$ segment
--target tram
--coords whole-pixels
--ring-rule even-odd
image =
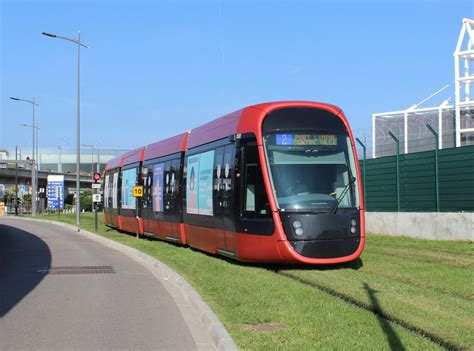
[[[352,261],[360,256],[364,247],[364,208],[360,171],[353,137],[347,120],[340,108],[329,104],[301,101],[283,101],[249,106],[174,137],[133,150],[108,162],[104,173],[104,220],[107,226],[134,233],[138,230],[140,235],[182,244],[210,253],[248,262],[330,264]],[[143,198],[133,198],[132,189],[136,185],[143,185]]]

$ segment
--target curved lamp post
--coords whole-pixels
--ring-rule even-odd
[[[77,230],[80,231],[80,50],[81,46],[85,48],[89,47],[81,43],[80,38],[80,32],[78,32],[78,39],[74,39],[50,33],[42,32],[43,35],[53,38],[61,39],[69,41],[77,44],[78,51],[77,66],[77,113],[76,144],[76,220]]]

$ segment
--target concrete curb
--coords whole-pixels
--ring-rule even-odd
[[[21,217],[12,217],[16,219],[51,223],[74,231],[78,234],[119,252],[131,258],[146,268],[162,283],[176,303],[184,319],[190,330],[196,344],[199,350],[206,350],[206,336],[211,338],[214,348],[220,351],[234,351],[238,349],[230,335],[217,317],[196,291],[185,279],[162,262],[140,251],[83,229],[78,232],[76,226],[65,223],[47,220]],[[200,325],[196,325],[194,318],[190,313],[198,317]],[[201,331],[203,327],[208,335],[202,335]]]

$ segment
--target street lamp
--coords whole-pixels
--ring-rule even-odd
[[[78,51],[77,64],[77,126],[76,131],[77,135],[76,142],[76,218],[77,230],[80,231],[80,50],[81,46],[85,48],[89,47],[81,43],[80,38],[80,32],[78,32],[78,40],[74,39],[65,37],[50,33],[42,32],[42,34],[49,37],[61,39],[69,41],[77,44]]]
[[[36,175],[35,152],[35,127],[32,128],[33,134],[32,132],[33,137],[32,142],[32,171],[31,175],[32,193],[32,216],[36,216]],[[33,120],[32,126],[35,126],[35,106],[40,106],[35,102],[35,98],[32,100],[21,99],[16,97],[10,97],[10,99],[17,101],[30,103],[32,106],[32,122]]]
[[[39,124],[37,123],[33,126],[34,125],[24,124],[20,124],[20,126],[26,127],[33,128],[36,134],[36,145],[33,160],[34,158],[35,162],[37,168],[36,172],[35,177],[36,186],[40,189],[39,182],[38,178],[40,169],[39,154]]]

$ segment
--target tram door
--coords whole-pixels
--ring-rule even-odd
[[[112,210],[111,223],[114,227],[118,227],[118,217],[120,214],[119,206],[118,206],[120,199],[120,191],[119,187],[120,181],[120,175],[119,171],[115,171],[112,176],[112,202],[111,200]]]
[[[225,234],[223,218],[223,171],[224,151],[224,147],[220,147],[216,149],[214,156],[214,176],[213,197],[214,201],[213,212],[214,217],[217,219],[216,231],[217,241],[217,248],[220,250],[226,250]]]
[[[234,145],[227,145],[227,146],[217,148],[215,152],[214,177],[214,215],[217,220],[218,224],[216,229],[217,233],[217,237],[218,249],[227,251],[229,253],[235,253],[235,240],[233,220],[233,198],[232,194],[233,190],[232,177],[233,171]]]
[[[165,166],[164,181],[164,214],[165,228],[162,228],[166,237],[171,240],[180,241],[179,222],[179,175],[180,159],[172,159],[174,160],[167,161]]]
[[[234,198],[233,194],[235,193],[233,185],[234,161],[235,146],[233,144],[225,146],[224,152],[223,173],[223,192],[222,196],[223,204],[223,218],[225,233],[226,249],[230,252],[235,252],[236,244],[234,218]]]
[[[143,196],[142,201],[142,212],[141,212],[144,223],[144,230],[145,234],[154,234],[158,232],[158,222],[154,220],[152,191],[153,173],[153,165],[148,165],[143,167],[142,176],[142,180],[144,188]]]

